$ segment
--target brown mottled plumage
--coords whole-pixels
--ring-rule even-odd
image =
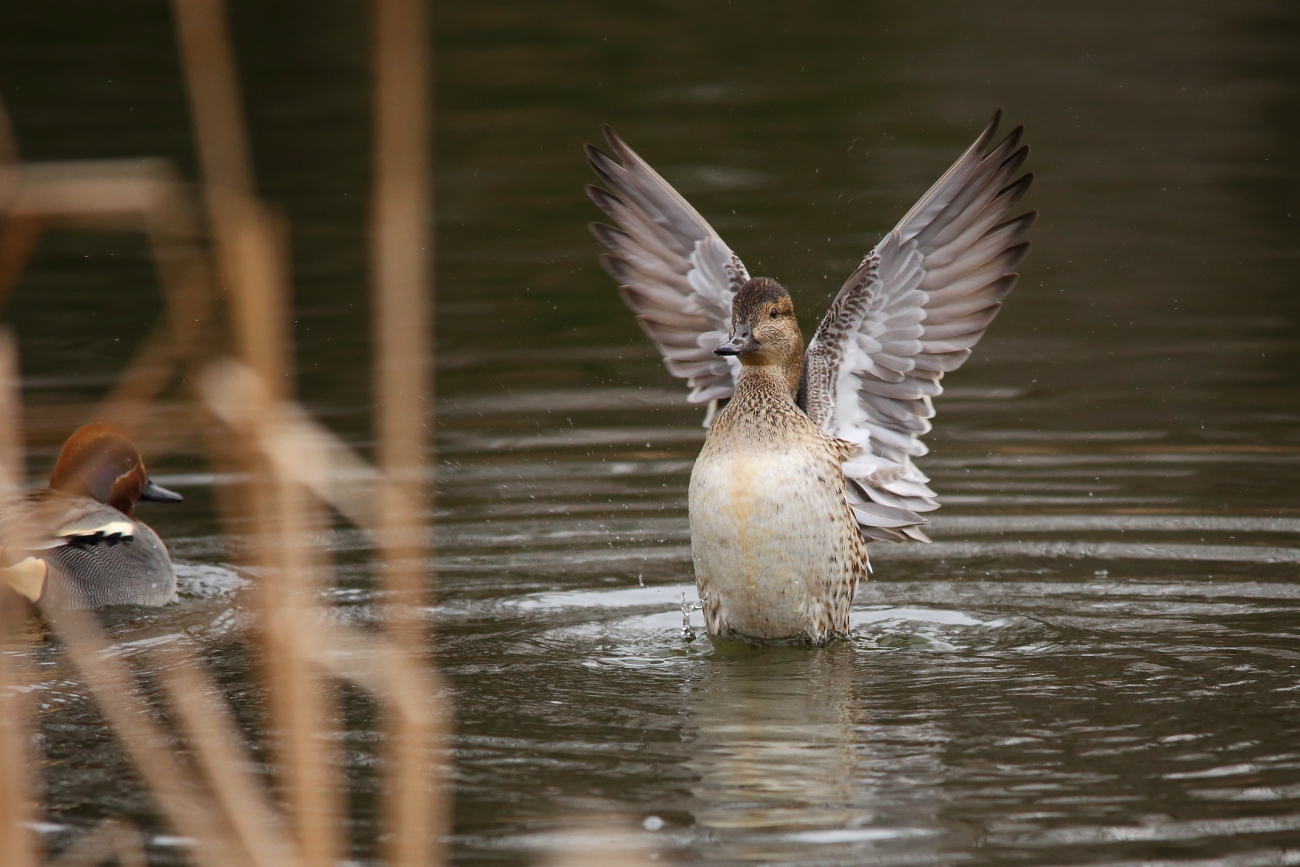
[[[723,636],[734,632],[757,638],[783,638],[803,633],[817,644],[848,632],[849,609],[858,581],[866,578],[867,549],[846,498],[842,463],[857,450],[853,444],[824,434],[794,402],[802,374],[804,346],[789,296],[777,282],[761,278],[748,281],[735,297],[732,334],[749,335],[734,340],[742,366],[732,399],[713,422],[691,476],[689,503],[694,566],[709,632]]]
[[[670,372],[689,381],[693,403],[709,403],[707,441],[691,475],[690,504],[693,556],[709,632],[779,639],[805,634],[818,644],[847,631],[849,604],[867,569],[866,541],[927,541],[922,514],[940,505],[913,459],[923,454],[941,378],[963,364],[1011,291],[1035,213],[1004,219],[1029,186],[1033,175],[1017,176],[1028,152],[1019,127],[995,145],[1000,114],[868,255],[840,289],[805,351],[789,296],[775,280],[751,279],[741,260],[688,202],[607,127],[605,133],[613,157],[588,146],[588,160],[610,191],[588,188],[592,199],[619,227],[592,225],[593,234],[610,251],[600,260],[620,285],[620,293],[661,353]]]

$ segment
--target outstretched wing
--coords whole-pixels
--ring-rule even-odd
[[[1031,212],[1003,223],[1006,214],[1029,188],[1033,175],[1016,176],[1028,152],[1018,127],[990,150],[1000,116],[999,111],[981,135],[874,249],[838,293],[808,348],[801,405],[824,432],[859,445],[858,453],[844,464],[849,500],[864,533],[872,538],[902,541],[905,536],[929,541],[918,526],[926,521],[917,514],[939,507],[927,478],[911,462],[928,451],[920,438],[931,429],[932,398],[940,394],[942,375],[963,365],[1019,276],[1013,272],[1030,245],[1021,241],[1037,215]]]
[[[675,376],[686,379],[692,390],[688,400],[695,404],[730,398],[734,390],[737,361],[715,355],[714,350],[728,338],[733,296],[749,277],[742,262],[690,204],[606,126],[603,131],[614,158],[589,144],[586,149],[591,166],[609,190],[588,186],[588,195],[619,227],[592,223],[593,235],[610,251],[600,257],[607,272],[620,284],[619,293],[664,357],[666,367]]]

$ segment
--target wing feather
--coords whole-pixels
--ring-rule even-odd
[[[607,189],[588,187],[588,195],[619,227],[591,224],[592,234],[609,252],[600,257],[605,270],[620,284],[620,295],[659,350],[670,373],[686,380],[692,390],[688,400],[698,404],[728,398],[734,393],[736,361],[712,353],[725,340],[730,325],[732,298],[749,277],[744,265],[696,210],[607,126],[603,129],[610,154],[588,144],[587,155],[592,168]]]
[[[848,499],[865,537],[882,540],[927,539],[919,526],[926,522],[919,514],[939,507],[927,479],[911,461],[928,451],[920,438],[931,430],[932,399],[942,394],[941,376],[963,365],[1017,281],[1015,271],[1029,247],[1023,239],[1037,216],[1031,212],[1007,221],[1006,216],[1028,189],[1033,175],[1017,176],[1028,153],[1020,126],[994,145],[1000,111],[984,131],[875,248],[837,294],[809,346],[805,368],[804,408],[824,432],[858,445],[858,452],[844,464]]]

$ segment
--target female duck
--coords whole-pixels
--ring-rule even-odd
[[[162,606],[173,599],[177,581],[167,549],[155,532],[132,515],[136,501],[180,502],[183,497],[151,481],[136,447],[117,429],[100,422],[78,428],[64,445],[47,488],[36,489],[0,508],[0,539],[0,581],[43,607],[97,608],[123,604]]]
[[[709,403],[707,439],[692,472],[689,500],[693,561],[709,632],[767,638],[806,636],[819,644],[849,631],[849,610],[858,582],[868,575],[867,541],[927,541],[920,513],[939,507],[927,479],[911,461],[928,451],[919,438],[929,431],[942,376],[964,363],[1014,285],[1016,267],[1029,247],[1022,240],[1036,214],[1002,221],[1027,189],[1033,175],[1016,176],[1029,150],[1019,144],[1021,128],[993,146],[998,117],[863,261],[839,291],[805,351],[788,292],[773,280],[751,279],[743,263],[699,214],[608,128],[606,138],[617,160],[589,146],[588,159],[611,192],[591,186],[588,194],[620,227],[593,224],[594,235],[611,251],[601,259],[672,374],[689,380],[691,403]]]

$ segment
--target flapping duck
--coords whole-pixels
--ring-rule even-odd
[[[42,607],[98,608],[123,604],[162,606],[175,596],[176,578],[168,551],[156,533],[132,514],[138,501],[179,502],[183,497],[152,482],[136,448],[118,429],[98,422],[80,427],[65,443],[48,485],[0,507],[0,581]]]
[[[1017,176],[1028,152],[1020,126],[994,145],[1000,112],[977,139],[868,255],[839,291],[806,348],[790,296],[776,280],[750,276],[742,262],[696,210],[610,129],[605,129],[610,155],[588,145],[590,164],[608,189],[589,187],[589,196],[619,227],[592,224],[594,236],[610,251],[601,260],[672,374],[688,381],[691,402],[709,405],[706,442],[690,476],[689,511],[694,568],[708,631],[767,639],[805,636],[818,644],[848,632],[851,599],[868,572],[868,541],[927,541],[922,514],[939,506],[914,458],[923,456],[942,376],[963,365],[1013,287],[1035,213],[1005,219],[1032,182],[1032,175]]]

